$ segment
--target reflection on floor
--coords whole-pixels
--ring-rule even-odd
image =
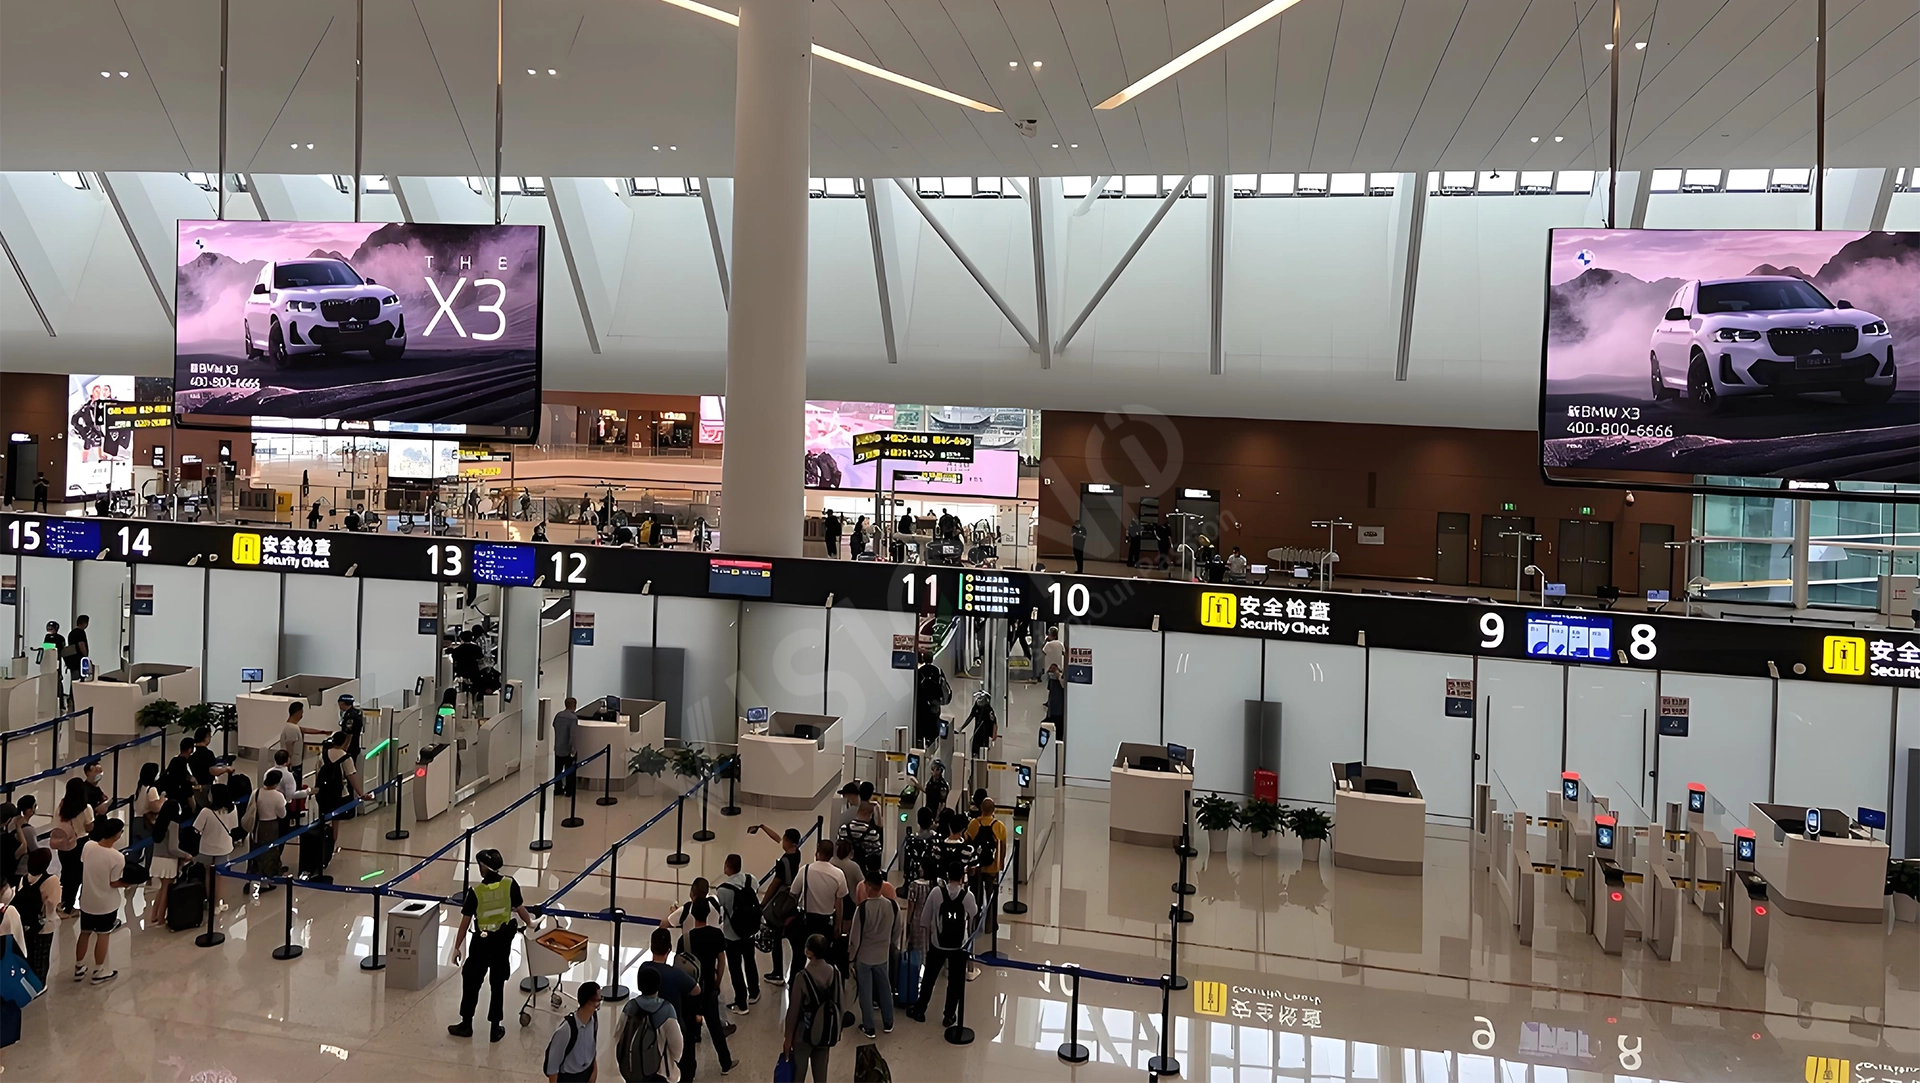
[[[1565,893],[1552,892],[1533,946],[1524,948],[1459,831],[1432,827],[1424,877],[1391,877],[1302,862],[1298,844],[1280,841],[1271,856],[1203,852],[1191,865],[1193,924],[1181,927],[1178,968],[1190,987],[1165,994],[1174,1027],[1164,1039],[1186,1078],[1250,1083],[1283,1080],[1920,1080],[1920,929],[1775,918],[1768,969],[1750,972],[1720,947],[1716,930],[1695,909],[1684,913],[1675,959],[1661,962],[1636,941],[1619,958],[1602,955]],[[118,979],[101,988],[69,981],[76,922],[61,923],[48,995],[25,1010],[22,1042],[0,1053],[9,1075],[32,1080],[162,1079],[196,1083],[266,1080],[524,1079],[532,1076],[558,1017],[537,997],[529,1028],[513,1025],[524,998],[509,989],[505,1041],[448,1038],[461,990],[453,967],[422,992],[399,991],[357,965],[373,946],[373,897],[295,885],[291,936],[306,952],[286,963],[269,955],[286,937],[288,892],[252,895],[229,883],[222,946],[200,949],[189,935],[144,925],[148,889],[129,890],[124,929],[109,938]],[[1168,911],[1180,863],[1171,851],[1109,843],[1104,789],[1068,786],[1049,835],[1020,894],[1030,911],[1004,917],[985,946],[1004,955],[968,987],[967,1020],[978,1040],[949,1047],[935,1027],[901,1019],[877,1041],[898,1080],[1136,1079],[1162,1047],[1162,975],[1169,965]],[[601,866],[555,905],[592,913],[616,904],[637,917],[662,916],[697,876],[717,877],[729,852],[757,874],[770,866],[778,847],[750,825],[811,826],[814,814],[721,815],[710,809],[715,841],[676,843],[671,816],[621,851],[618,882]],[[628,796],[611,808],[580,800],[581,828],[559,829],[557,808],[545,824],[553,849],[530,852],[540,821],[531,801],[474,835],[473,848],[499,847],[531,903],[543,902],[665,802]],[[345,822],[331,872],[341,888],[379,886],[497,812],[522,792],[509,783],[389,842],[390,809]],[[732,1040],[740,1079],[768,1079],[778,1052],[784,989],[768,985]],[[1054,1056],[1069,1034],[1070,981],[1033,965],[1083,966],[1077,1035],[1093,1059],[1074,1069]],[[1002,728],[1008,743],[1028,747],[1041,711],[1038,688],[1016,683]],[[578,921],[591,953],[562,983],[606,979],[613,953],[606,922]],[[467,874],[459,845],[396,888],[454,893]],[[629,984],[647,929],[623,930],[618,960]],[[852,1078],[856,1030],[835,1053],[832,1079]],[[458,913],[442,908],[438,958],[448,960]],[[1851,1075],[1812,1076],[1821,1057],[1847,1062]],[[963,713],[975,684],[955,681],[955,714]],[[615,1077],[607,1026],[600,1078]],[[693,863],[673,868],[666,856],[683,846]],[[719,1072],[709,1048],[700,1071]]]

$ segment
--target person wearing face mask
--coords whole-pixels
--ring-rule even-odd
[[[597,1011],[601,1004],[600,985],[587,980],[578,988],[578,1009],[566,1016],[551,1038],[545,1056],[543,1070],[548,1083],[593,1083],[597,1078]]]
[[[472,1022],[483,980],[490,985],[490,1040],[497,1043],[506,1036],[503,1020],[503,985],[510,973],[512,940],[522,926],[515,923],[515,916],[528,927],[534,923],[524,904],[518,883],[502,876],[503,859],[499,851],[489,848],[474,855],[482,880],[467,890],[462,901],[462,918],[456,935],[454,962],[462,968],[462,993],[459,1022],[448,1027],[449,1034],[460,1038],[473,1036]],[[470,947],[466,946],[469,926],[476,928]],[[580,997],[583,1009],[588,998],[583,987]],[[550,1062],[548,1076],[555,1075]],[[465,945],[465,962],[460,955]]]

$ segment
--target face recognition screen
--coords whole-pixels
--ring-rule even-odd
[[[1615,829],[1614,825],[1598,824],[1595,831],[1595,840],[1596,848],[1604,850],[1613,850]]]
[[[1570,801],[1579,801],[1580,782],[1576,779],[1563,779],[1562,787],[1564,799]]]
[[[1752,863],[1755,859],[1756,839],[1749,837],[1740,837],[1735,839],[1736,859],[1743,862]]]
[[[1689,811],[1695,813],[1704,813],[1706,794],[1704,790],[1689,790],[1688,803]]]

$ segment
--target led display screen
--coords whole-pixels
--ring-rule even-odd
[[[764,561],[712,558],[709,562],[709,593],[747,597],[770,597],[772,592],[772,563]]]
[[[1606,661],[1611,658],[1611,620],[1607,618],[1531,612],[1526,617],[1527,652],[1529,656],[1587,659]]]
[[[1550,237],[1540,424],[1542,468],[1550,480],[1611,480],[1620,485],[1647,473],[1773,478],[1780,488],[1819,493],[1842,481],[1920,483],[1920,232],[1555,229]]]
[[[536,550],[528,545],[489,543],[475,543],[471,558],[473,575],[477,582],[504,585],[532,585],[538,575]]]
[[[470,432],[506,440],[531,438],[537,427],[540,388],[542,227],[428,224],[180,221],[176,277],[175,401],[184,425],[223,427],[217,418],[267,415],[339,429],[381,421],[467,424]]]
[[[102,549],[99,521],[61,518],[46,520],[43,525],[44,553],[49,556],[76,559],[94,559]]]

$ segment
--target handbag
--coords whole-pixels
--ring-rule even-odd
[[[795,1072],[794,1064],[790,1056],[783,1053],[776,1062],[772,1075],[772,1083],[793,1083]]]
[[[45,984],[31,968],[11,934],[0,939],[0,1000],[17,1008],[23,1008],[45,993]]]

